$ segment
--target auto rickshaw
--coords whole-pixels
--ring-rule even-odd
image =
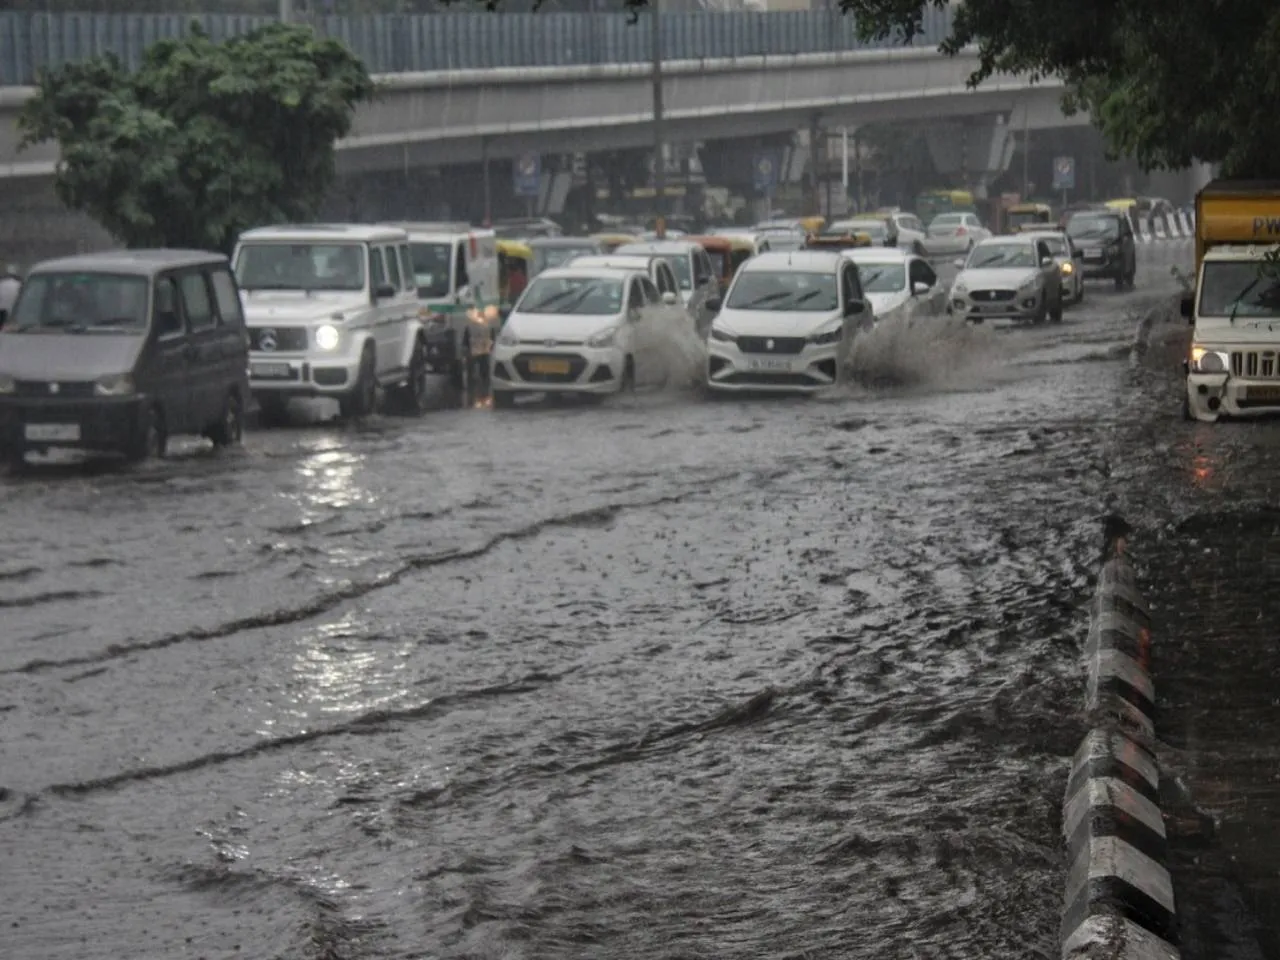
[[[744,263],[759,252],[759,245],[757,241],[739,236],[724,237],[729,242],[730,248],[729,258],[730,262],[730,269],[729,280],[733,279],[737,272]]]
[[[873,243],[871,236],[866,233],[848,233],[843,235],[834,235],[810,236],[805,243],[802,249],[811,250],[839,250],[871,247]]]
[[[534,255],[532,249],[523,242],[499,238],[496,242],[498,265],[498,278],[500,303],[499,310],[500,321],[504,322],[525,286],[532,272]],[[514,275],[515,283],[511,283]]]
[[[591,235],[590,239],[599,242],[603,247],[605,253],[614,253],[618,247],[628,244],[639,242],[639,237],[630,234],[604,232]]]
[[[715,235],[697,235],[681,238],[699,244],[708,255],[723,290],[727,289],[734,273],[734,268],[732,262],[732,244],[729,239]]]
[[[1008,230],[1013,233],[1024,232],[1031,230],[1053,229],[1054,225],[1053,211],[1049,205],[1040,203],[1021,203],[1010,206],[1006,212]]]
[[[800,225],[807,233],[816,235],[820,233],[827,222],[826,217],[814,215],[814,216],[801,217],[798,221]]]

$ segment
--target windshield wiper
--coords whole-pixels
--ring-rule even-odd
[[[792,295],[790,291],[777,291],[763,295],[750,301],[742,306],[741,309],[751,309],[757,306],[776,301],[780,299],[784,299]]]
[[[795,304],[797,305],[807,301],[823,293],[823,291],[819,289],[815,289],[805,293],[796,298]]]
[[[1242,302],[1243,298],[1249,294],[1261,282],[1262,278],[1261,273],[1250,281],[1233,299],[1233,303],[1231,311],[1229,315],[1229,324],[1233,325]]]
[[[865,289],[870,288],[875,281],[883,274],[884,270],[877,270],[862,278],[862,284]]]

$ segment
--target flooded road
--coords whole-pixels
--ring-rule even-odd
[[[43,469],[1,482],[0,669],[0,922],[7,956],[29,960],[203,957],[340,958],[1055,957],[1063,861],[1057,823],[1083,680],[1077,657],[1103,513],[1111,506],[1111,442],[1126,428],[1137,315],[1172,292],[1167,259],[1145,266],[1133,294],[1096,286],[1061,326],[974,333],[958,345],[921,338],[896,374],[906,385],[811,400],[702,400],[672,392],[589,407],[443,411],[422,418],[253,433],[228,456],[193,452],[139,470]]]

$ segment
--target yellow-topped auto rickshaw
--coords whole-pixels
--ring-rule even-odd
[[[534,255],[532,248],[523,242],[499,238],[496,242],[498,264],[499,306],[500,321],[504,322],[515,302],[526,286],[532,271]]]
[[[739,236],[724,237],[729,242],[730,248],[729,256],[730,266],[729,280],[732,279],[743,264],[758,253],[758,243],[753,240]]]
[[[810,250],[839,250],[871,247],[873,243],[871,234],[859,232],[836,235],[809,236],[804,244],[803,249]]]
[[[639,242],[639,238],[633,235],[618,233],[610,233],[606,232],[591,235],[590,239],[600,244],[607,255],[616,251],[618,247],[628,244]]]
[[[681,240],[696,243],[703,248],[711,262],[715,274],[719,280],[722,291],[727,289],[734,274],[734,270],[732,262],[732,243],[728,238],[716,235],[692,235],[680,238]]]
[[[827,222],[826,217],[815,215],[798,218],[798,223],[807,233],[815,235],[820,233]]]
[[[1055,223],[1052,209],[1049,205],[1041,203],[1019,203],[1008,207],[1006,213],[1006,221],[1009,232],[1014,233],[1055,228]]]

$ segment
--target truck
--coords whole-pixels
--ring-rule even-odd
[[[1184,362],[1186,385],[1183,414],[1188,419],[1213,423],[1223,417],[1245,417],[1280,413],[1280,181],[1213,180],[1197,194],[1195,206],[1195,286],[1181,301],[1181,313],[1193,328],[1190,350]]]

